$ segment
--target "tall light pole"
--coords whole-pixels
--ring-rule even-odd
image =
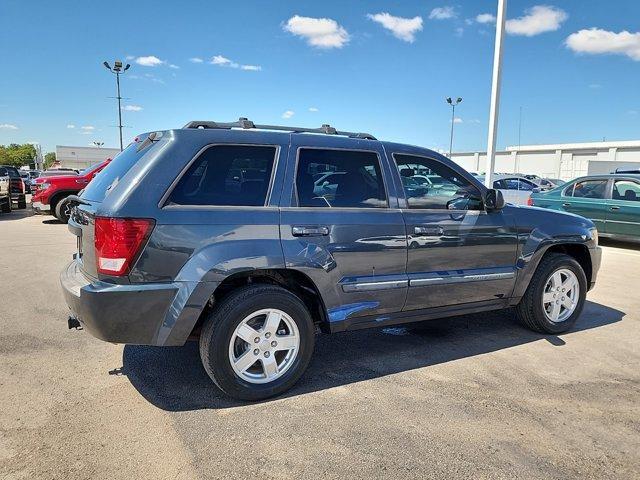
[[[493,181],[495,165],[495,152],[497,137],[497,133],[499,106],[503,41],[505,27],[505,23],[507,0],[498,0],[498,5],[496,27],[496,33],[494,49],[494,58],[492,78],[492,85],[490,109],[489,124],[485,180],[485,185],[489,188],[493,188]]]
[[[446,102],[451,105],[452,109],[451,127],[450,132],[450,139],[449,158],[453,157],[452,156],[452,151],[453,137],[455,118],[455,108],[458,104],[462,102],[462,98],[458,97],[454,102],[451,97],[447,97]]]
[[[110,66],[108,62],[104,61],[103,64],[110,72],[116,75],[117,90],[118,110],[118,122],[120,145],[121,152],[123,148],[122,129],[123,127],[122,123],[121,104],[120,84],[119,79],[120,74],[124,74],[130,67],[130,64],[126,64],[123,69],[122,61],[116,60],[113,67]]]

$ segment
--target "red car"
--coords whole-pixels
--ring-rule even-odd
[[[71,212],[70,204],[65,200],[71,195],[75,195],[85,188],[88,184],[103,168],[111,162],[110,158],[102,162],[84,170],[77,175],[73,175],[42,177],[35,180],[35,188],[32,199],[32,207],[36,213],[55,215],[62,223],[67,223]]]

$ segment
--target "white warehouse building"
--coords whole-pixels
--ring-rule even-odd
[[[80,170],[101,162],[108,158],[112,158],[120,152],[120,148],[105,148],[91,147],[69,146],[56,146],[56,160],[60,163],[63,168],[70,168]]]
[[[610,173],[619,168],[631,168],[640,169],[640,140],[634,141],[600,142],[515,146],[507,147],[506,151],[496,152],[495,165],[495,172],[502,173],[511,173],[534,174],[544,178],[558,178],[566,181],[580,176],[597,174]],[[467,170],[473,172],[484,173],[486,169],[486,152],[461,152],[452,154],[452,160]]]

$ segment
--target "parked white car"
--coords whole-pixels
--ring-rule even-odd
[[[501,191],[506,202],[516,205],[527,205],[531,193],[541,191],[541,187],[532,181],[519,176],[499,175],[494,175],[493,188]],[[477,179],[483,183],[485,182],[485,176],[476,176]]]

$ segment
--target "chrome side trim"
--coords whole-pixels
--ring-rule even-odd
[[[391,281],[369,282],[361,283],[343,284],[342,289],[345,293],[354,292],[358,292],[371,291],[393,289],[400,288],[404,288],[408,286],[408,280],[395,280]]]
[[[409,287],[419,286],[448,284],[469,282],[490,280],[509,279],[515,277],[515,272],[505,272],[503,273],[475,274],[452,276],[447,276],[423,278],[411,279],[409,283]]]

